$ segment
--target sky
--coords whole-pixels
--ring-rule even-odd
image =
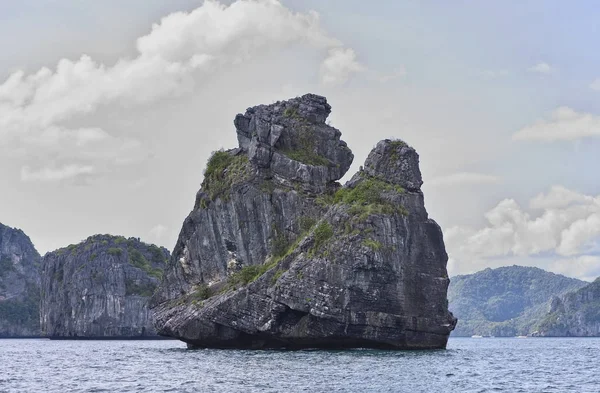
[[[593,1],[568,2],[549,0],[499,1],[382,0],[375,3],[355,0],[239,0],[235,1],[163,0],[26,0],[0,3],[0,185],[0,223],[25,230],[41,254],[100,233],[131,236],[172,249],[202,181],[204,164],[212,151],[237,146],[233,118],[248,107],[311,93],[325,95],[332,106],[331,121],[356,155],[348,176],[358,169],[375,143],[384,138],[401,138],[419,151],[427,211],[442,227],[449,258],[448,269],[451,276],[510,264],[533,266],[589,281],[600,275],[600,126],[600,54],[594,47],[599,38],[600,7]]]

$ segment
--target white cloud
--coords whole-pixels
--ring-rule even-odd
[[[44,182],[50,182],[76,178],[81,175],[89,175],[95,173],[95,168],[88,165],[81,165],[72,164],[55,168],[47,167],[36,170],[32,170],[26,166],[22,167],[21,172],[21,180],[25,182],[39,181]]]
[[[598,78],[591,83],[589,87],[593,90],[600,91],[600,78]]]
[[[537,64],[532,66],[533,67],[528,68],[528,71],[541,74],[545,74],[546,75],[552,73],[555,69],[547,63],[545,62],[541,62]]]
[[[364,67],[356,61],[356,53],[351,48],[333,48],[329,50],[329,55],[324,61],[321,67],[321,82],[325,85],[340,85],[346,83],[352,74],[353,74],[363,71]]]
[[[574,204],[581,204],[583,205],[595,203],[595,197],[584,195],[561,186],[553,186],[548,193],[544,194],[542,193],[531,199],[529,206],[533,209],[547,210],[558,209],[562,209]]]
[[[594,253],[600,240],[600,196],[587,196],[556,185],[550,189],[548,193],[538,195],[529,202],[534,212],[526,212],[514,199],[505,199],[484,215],[488,223],[484,228],[476,229],[460,227],[449,228],[444,233],[449,254],[454,261],[454,267],[459,271],[469,270],[475,263],[481,268],[504,262],[501,258],[553,255],[576,258]]]
[[[426,182],[427,185],[436,186],[472,185],[497,184],[502,180],[498,177],[493,175],[471,172],[459,172],[436,178]]]
[[[582,280],[592,281],[600,276],[600,256],[596,255],[586,255],[573,258],[563,259],[558,259],[552,262],[548,267],[553,272],[569,276],[575,275]]]
[[[561,140],[574,140],[589,137],[596,137],[600,136],[600,116],[595,115],[588,113],[580,113],[568,107],[560,107],[553,111],[549,119],[540,119],[532,125],[523,128],[514,134],[512,140],[530,140],[550,142]]]
[[[61,145],[62,168],[72,168],[83,159],[86,165],[103,165],[107,171],[111,165],[121,165],[133,162],[147,149],[133,138],[117,137],[98,127],[70,128],[64,124],[75,121],[79,124],[100,108],[110,105],[125,108],[143,105],[168,97],[181,95],[196,89],[214,73],[226,67],[243,66],[248,59],[295,45],[303,45],[326,55],[321,68],[321,79],[324,84],[343,84],[355,73],[364,69],[357,61],[355,52],[322,30],[316,12],[295,13],[276,0],[238,0],[227,6],[215,1],[209,0],[191,12],[177,12],[169,15],[153,26],[150,33],[136,40],[137,55],[132,58],[122,58],[113,65],[100,64],[85,54],[76,61],[61,59],[54,70],[45,67],[29,75],[20,70],[12,74],[0,87],[0,141],[17,140],[29,154],[50,162],[56,156],[55,151]],[[83,153],[72,154],[69,146],[90,147]],[[28,179],[48,179],[63,180],[62,176],[29,176]],[[30,148],[38,148],[35,154],[31,154]],[[54,169],[38,172],[50,174]],[[115,141],[121,142],[117,147]]]

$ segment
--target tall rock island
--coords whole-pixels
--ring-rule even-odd
[[[40,256],[27,235],[23,231],[0,224],[0,337],[34,337],[40,335],[39,303],[40,299]]]
[[[446,269],[447,257],[440,228],[427,214],[424,206],[421,175],[415,150],[402,141],[385,140],[378,143],[369,155],[363,167],[343,188],[336,182],[347,172],[353,160],[353,153],[342,140],[340,131],[326,124],[331,108],[324,97],[310,94],[298,98],[251,108],[234,119],[239,148],[215,152],[208,162],[203,182],[192,211],[186,219],[163,279],[151,302],[159,334],[178,338],[193,348],[346,348],[361,347],[401,349],[444,348],[456,320],[448,310],[446,297],[449,281]]]
[[[166,249],[144,243],[134,238],[127,239],[121,236],[95,235],[79,244],[66,247],[45,255],[42,264],[41,321],[42,333],[51,338],[141,338],[151,336],[156,336],[148,306],[148,300],[158,285],[165,265],[170,255]]]

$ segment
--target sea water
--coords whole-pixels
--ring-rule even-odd
[[[0,392],[287,392],[512,392],[600,392],[600,339],[574,338],[483,338],[451,338],[447,350],[423,351],[388,351],[372,350],[326,351],[320,350],[286,351],[187,350],[184,344],[178,341],[65,341],[35,340],[0,340]]]

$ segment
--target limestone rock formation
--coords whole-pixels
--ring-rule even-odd
[[[159,334],[180,339],[190,347],[243,348],[340,348],[363,347],[400,349],[443,348],[457,320],[447,310],[446,294],[449,281],[446,270],[447,256],[439,226],[429,218],[424,206],[417,152],[403,141],[380,141],[367,159],[363,169],[342,188],[337,182],[349,168],[353,158],[351,151],[340,138],[340,131],[324,123],[331,110],[324,97],[309,94],[299,98],[251,108],[234,119],[240,147],[227,151],[216,152],[208,162],[204,180],[193,210],[185,221],[162,282],[151,302]]]
[[[600,337],[600,277],[593,282],[577,290],[561,296],[552,298],[548,313],[539,325],[537,335],[544,336],[589,337]]]
[[[148,300],[158,285],[166,262],[170,255],[166,249],[140,242],[139,239],[105,235],[96,235],[90,237],[81,243],[57,250],[44,256],[42,266],[41,323],[42,333],[51,338],[126,338],[156,336],[148,306]]]
[[[20,230],[0,224],[0,337],[34,337],[40,335],[39,309],[40,293],[40,256],[27,235]]]

